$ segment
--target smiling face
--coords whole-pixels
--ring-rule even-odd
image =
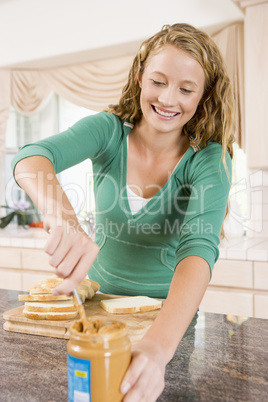
[[[194,115],[200,100],[203,94],[205,82],[205,75],[201,66],[195,59],[185,52],[172,45],[165,45],[160,52],[150,56],[147,62],[143,73],[139,78],[139,83],[141,88],[140,103],[143,115],[141,120],[141,124],[145,124],[147,128],[158,132],[165,133],[171,132],[176,135],[180,135],[183,127]]]

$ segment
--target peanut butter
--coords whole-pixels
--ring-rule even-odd
[[[70,329],[70,339],[67,346],[68,356],[68,386],[69,402],[74,401],[75,396],[81,400],[88,394],[88,401],[95,402],[117,402],[122,401],[123,396],[120,392],[120,385],[131,359],[131,344],[127,334],[127,329],[124,323],[106,318],[102,318],[95,317],[87,319],[85,314],[79,312],[81,319],[74,322]],[[83,306],[80,306],[84,310]]]
[[[88,333],[86,332],[91,333],[92,329],[93,331],[92,324],[88,320],[86,316],[85,310],[83,305],[78,303],[78,302],[75,296],[74,298],[73,296],[74,304],[79,314],[80,318],[80,328],[79,332]],[[81,326],[82,324],[82,328]]]

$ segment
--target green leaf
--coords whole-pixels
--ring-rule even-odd
[[[31,213],[31,211],[23,210],[19,209],[15,211],[14,211],[16,215],[17,213],[18,217],[19,215],[22,216],[30,215]]]
[[[18,225],[23,226],[25,226],[27,223],[27,218],[25,214],[19,214],[17,215],[18,219]]]
[[[0,218],[0,228],[5,228],[11,221],[14,217],[15,216],[15,212],[11,212],[11,213],[2,218]]]

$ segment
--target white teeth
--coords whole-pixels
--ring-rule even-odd
[[[176,115],[177,115],[176,111],[175,113],[170,113],[161,111],[161,110],[156,107],[154,107],[157,113],[166,117],[174,117]]]

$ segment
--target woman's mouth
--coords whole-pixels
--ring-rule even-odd
[[[167,118],[172,118],[178,115],[180,113],[176,112],[173,112],[165,111],[153,105],[152,106],[153,110],[159,115],[164,117]]]

